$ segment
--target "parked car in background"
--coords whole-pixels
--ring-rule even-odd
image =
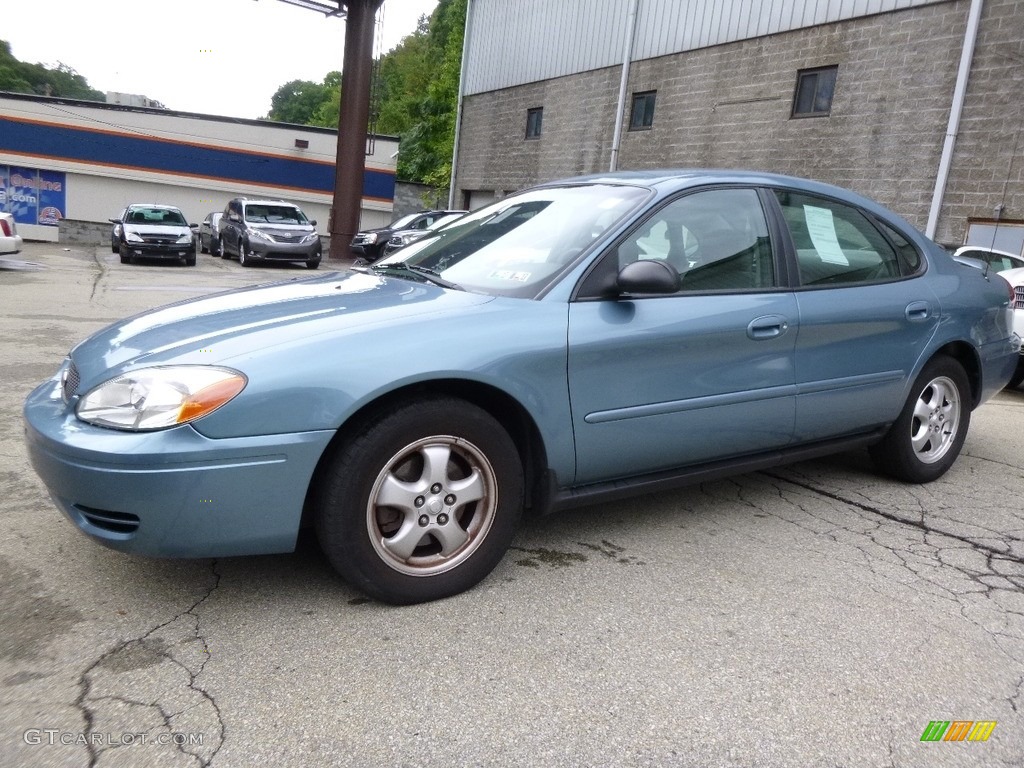
[[[137,258],[177,260],[192,267],[196,262],[196,238],[191,226],[178,208],[169,205],[151,204],[133,204],[126,207],[118,217],[108,220],[113,224],[111,236],[112,249],[120,254],[120,263],[130,263]]]
[[[536,513],[651,492],[855,448],[867,448],[880,471],[906,482],[932,482],[951,468],[967,436],[972,411],[1005,386],[1019,358],[1020,339],[1011,332],[1010,289],[1003,277],[960,263],[892,212],[854,193],[824,184],[770,174],[692,170],[620,172],[547,183],[487,205],[375,265],[191,299],[114,323],[73,348],[54,376],[30,393],[24,409],[29,457],[56,503],[77,529],[111,548],[139,554],[198,558],[293,551],[302,520],[312,521],[328,561],[355,587],[390,603],[412,603],[445,597],[474,586],[502,560],[525,508]]]
[[[450,211],[434,219],[435,220],[424,228],[400,230],[394,232],[387,242],[384,251],[384,257],[416,241],[432,234],[437,230],[464,216],[469,211]]]
[[[1000,276],[1007,280],[1014,292],[1013,311],[1013,329],[1020,337],[1024,338],[1024,266],[999,272]],[[1007,386],[1011,388],[1017,388],[1024,380],[1024,349],[1021,350],[1022,356],[1018,359],[1017,366]]]
[[[7,254],[15,254],[21,251],[23,247],[23,241],[22,236],[18,235],[16,223],[13,215],[6,212],[0,212],[0,253]]]
[[[199,244],[201,252],[214,254],[218,251],[219,243],[219,222],[223,214],[221,211],[210,212],[199,225]]]
[[[299,206],[280,200],[251,199],[240,197],[229,201],[218,224],[217,252],[222,258],[237,257],[242,266],[251,266],[258,261],[302,262],[310,269],[315,269],[320,265],[322,254],[321,239],[315,228],[317,221],[308,219]]]
[[[954,252],[955,258],[971,258],[988,264],[993,271],[1000,272],[1011,269],[1024,267],[1024,258],[1018,254],[977,246],[968,246],[957,248]]]
[[[357,233],[350,244],[350,252],[370,262],[376,261],[384,255],[384,250],[390,238],[398,231],[417,230],[424,230],[440,217],[457,213],[462,215],[467,211],[443,210],[428,210],[406,215],[393,222],[388,227],[364,230]]]

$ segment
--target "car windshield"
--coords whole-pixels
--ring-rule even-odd
[[[301,210],[293,206],[258,204],[245,206],[245,219],[250,222],[259,223],[282,224],[303,224],[308,221]]]
[[[126,220],[130,223],[136,224],[178,226],[187,226],[187,222],[181,212],[175,209],[157,208],[133,208],[128,212]]]
[[[414,243],[379,262],[375,266],[397,263],[427,269],[448,281],[469,290],[492,295],[535,297],[555,280],[582,253],[612,226],[646,199],[650,193],[646,188],[622,185],[591,184],[536,189],[506,198],[467,215],[437,231],[436,236]]]
[[[398,230],[404,228],[422,214],[414,213],[402,217],[389,225],[386,228],[394,230]]]

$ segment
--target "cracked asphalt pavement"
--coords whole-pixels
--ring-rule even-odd
[[[1024,747],[1024,391],[1003,392],[975,413],[963,454],[945,478],[926,486],[908,486],[875,475],[864,453],[849,454],[527,521],[498,569],[475,590],[438,603],[396,609],[370,601],[335,577],[312,538],[304,535],[295,554],[196,561],[147,560],[110,551],[89,541],[63,519],[30,469],[23,443],[21,404],[31,388],[52,374],[72,344],[107,323],[137,311],[204,292],[303,274],[301,268],[249,269],[200,254],[198,266],[122,265],[110,250],[31,243],[18,257],[32,267],[0,267],[0,604],[0,766],[470,766],[1023,766]],[[932,720],[997,722],[985,742],[921,742],[922,733]]]

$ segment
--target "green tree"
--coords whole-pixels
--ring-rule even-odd
[[[415,31],[379,59],[373,93],[371,122],[376,132],[399,136],[401,149],[397,172],[399,178],[445,188],[449,183],[467,0],[440,0],[432,16],[421,16]],[[293,81],[280,87],[273,97],[268,119],[301,124],[336,127],[339,120],[341,72],[330,72],[321,83]]]
[[[38,63],[32,64],[19,61],[12,53],[10,45],[7,41],[0,40],[0,90],[13,92],[101,101],[105,101],[105,94],[89,86],[86,80],[71,67],[63,63],[58,63],[54,69]]]
[[[294,80],[282,85],[271,98],[271,109],[266,118],[274,121],[298,124],[312,124],[312,118],[325,99],[325,85],[310,81],[300,80]]]

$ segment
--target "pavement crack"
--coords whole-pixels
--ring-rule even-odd
[[[797,486],[814,493],[878,516],[890,521],[918,529],[926,535],[931,534],[939,535],[959,541],[970,547],[980,550],[991,556],[997,556],[1001,559],[1023,565],[1024,559],[1004,549],[1000,549],[977,540],[954,532],[937,528],[926,523],[924,519],[924,510],[922,505],[922,520],[916,520],[904,517],[868,504],[863,503],[798,480],[766,472],[765,474],[776,480]]]
[[[184,610],[140,635],[121,642],[100,655],[78,676],[78,695],[74,704],[82,715],[89,768],[95,768],[104,752],[126,746],[123,736],[156,732],[169,734],[159,744],[189,758],[202,768],[209,767],[226,740],[226,726],[216,699],[198,682],[211,656],[208,642],[202,631],[200,609],[220,586],[221,576],[217,569],[217,560],[211,563],[212,582],[202,595]],[[120,742],[111,743],[111,735],[118,731],[122,735]],[[198,744],[193,743],[196,733],[200,736]],[[212,743],[205,740],[208,735],[214,736]],[[147,683],[153,695],[147,696]]]

